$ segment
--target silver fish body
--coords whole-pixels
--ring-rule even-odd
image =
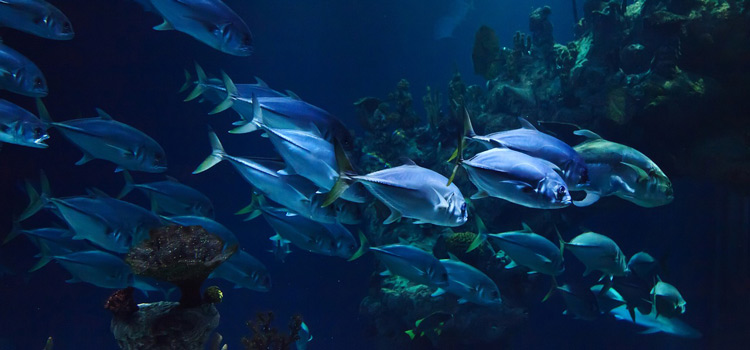
[[[48,2],[41,0],[4,0],[0,2],[0,26],[8,27],[35,35],[44,38],[56,40],[69,40],[74,38],[74,31],[72,25],[66,16],[57,8]]]
[[[278,235],[271,240],[285,240],[290,242],[299,248],[308,251],[319,254],[331,256],[336,256],[347,259],[351,258],[357,252],[357,243],[350,231],[340,224],[326,224],[314,221],[279,208],[263,207],[262,210],[264,217]]]
[[[445,268],[448,274],[448,285],[441,288],[446,291],[460,297],[459,303],[466,302],[471,302],[480,305],[493,305],[500,304],[502,301],[497,285],[484,273],[472,266],[462,262],[449,259],[441,259],[440,262]]]
[[[529,268],[530,270],[552,276],[560,275],[564,271],[563,258],[559,247],[554,244],[544,237],[532,232],[519,232],[513,231],[497,234],[489,234],[488,237],[493,239],[499,248],[517,264]]]
[[[587,267],[584,276],[594,271],[600,271],[607,276],[624,276],[627,269],[624,255],[617,244],[611,239],[603,235],[592,232],[586,232],[577,236],[567,243],[565,243],[565,249],[569,250]]]
[[[0,99],[0,142],[10,143],[35,148],[46,148],[49,146],[43,142],[50,137],[47,132],[47,125],[33,114],[26,110],[6,100]]]
[[[244,288],[256,291],[265,292],[269,291],[272,285],[269,273],[265,265],[254,257],[242,250],[239,250],[212,272],[209,278],[220,278],[230,282],[234,283],[237,288]]]
[[[686,302],[681,295],[677,288],[670,284],[662,281],[658,281],[651,291],[652,300],[656,311],[656,315],[671,318],[684,313],[685,311]]]
[[[385,266],[390,274],[398,275],[412,282],[435,287],[446,287],[449,282],[448,273],[445,267],[441,264],[439,260],[429,253],[409,245],[393,244],[379,247],[370,247],[370,251],[372,251]]]
[[[41,71],[32,61],[13,49],[1,43],[0,44],[0,88],[19,94],[32,97],[45,97],[48,93],[48,88],[45,77]]]
[[[112,254],[101,251],[83,251],[60,256],[55,256],[54,259],[74,276],[66,282],[72,283],[79,282],[86,282],[96,286],[104,288],[119,289],[131,286],[134,282],[134,276],[129,265],[120,258]]]
[[[209,198],[197,190],[181,183],[175,180],[170,180],[147,183],[134,183],[131,176],[125,171],[126,185],[118,197],[120,198],[126,195],[131,189],[136,188],[140,190],[148,196],[151,201],[151,210],[160,213],[177,216],[184,215],[191,215],[202,216],[210,218],[214,218],[214,208]]]
[[[550,209],[567,207],[571,202],[571,197],[565,182],[555,170],[550,167],[551,163],[510,149],[502,148],[494,148],[480,153],[469,159],[462,162],[463,167],[467,170],[471,182],[480,190],[472,199],[490,196],[504,199],[517,204],[533,208]]]
[[[624,305],[614,309],[610,312],[616,319],[627,322],[636,324],[646,328],[642,333],[652,334],[662,332],[680,337],[697,339],[703,337],[699,331],[680,320],[676,318],[671,318],[661,317],[656,315],[656,310],[652,310],[651,313],[643,313],[639,310],[635,309],[635,321],[633,321],[626,306]]]

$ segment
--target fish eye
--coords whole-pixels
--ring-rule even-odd
[[[467,204],[465,201],[463,204],[462,202],[461,208],[461,212],[465,212],[466,210]]]
[[[33,87],[36,88],[42,88],[43,86],[43,80],[39,77],[35,77],[33,81]]]
[[[583,184],[588,182],[589,180],[588,172],[587,168],[583,168],[581,172],[581,176],[579,182],[579,184]]]
[[[63,32],[67,33],[72,32],[72,26],[70,22],[64,22],[63,25]]]
[[[241,44],[244,46],[250,46],[252,41],[251,37],[247,35],[243,35],[243,36],[241,40]]]
[[[566,188],[563,186],[559,186],[556,192],[556,196],[558,200],[562,200],[565,196],[566,192]]]
[[[41,138],[42,137],[44,132],[43,132],[42,128],[38,127],[37,127],[33,129],[33,135],[35,139]]]
[[[448,279],[448,274],[446,273],[442,273],[441,276],[440,275],[442,281],[447,281]]]

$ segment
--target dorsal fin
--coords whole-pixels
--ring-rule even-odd
[[[264,81],[260,78],[256,76],[255,75],[256,85],[257,85],[261,87],[269,88],[269,85]]]
[[[518,119],[523,129],[526,129],[533,130],[537,131],[537,128],[532,125],[526,118],[522,117],[518,117]]]
[[[97,113],[99,117],[105,120],[114,120],[114,118],[103,110],[99,108],[96,108]]]
[[[407,157],[400,157],[399,159],[403,165],[417,165],[413,160]]]
[[[522,222],[522,224],[523,230],[521,231],[526,232],[533,233],[533,230],[524,222]]]
[[[585,129],[580,129],[582,130],[577,130],[573,132],[574,134],[579,136],[583,136],[589,139],[602,139],[602,137],[592,131]]]

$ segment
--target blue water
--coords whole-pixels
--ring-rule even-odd
[[[244,323],[259,311],[274,310],[280,328],[293,313],[302,313],[315,338],[309,349],[376,349],[373,335],[358,308],[368,290],[375,263],[371,254],[353,262],[296,251],[282,265],[269,254],[271,229],[260,218],[250,224],[231,214],[250,202],[250,187],[225,163],[200,176],[190,174],[210,151],[206,134],[207,124],[224,133],[232,119],[226,113],[207,117],[208,105],[182,102],[183,71],[198,62],[209,72],[225,71],[237,82],[251,82],[256,75],[275,88],[292,90],[304,99],[337,115],[349,127],[361,133],[352,104],[363,96],[386,96],[402,77],[410,81],[418,113],[422,113],[420,97],[427,85],[442,91],[455,70],[461,73],[466,83],[483,85],[486,80],[473,74],[471,54],[475,31],[482,23],[495,29],[502,46],[510,45],[514,32],[528,30],[528,12],[537,7],[550,4],[556,42],[573,40],[570,1],[505,1],[477,0],[449,39],[433,40],[434,24],[450,7],[450,1],[402,0],[361,1],[329,0],[225,1],[246,21],[253,33],[255,53],[250,58],[233,57],[214,50],[181,33],[152,31],[151,27],[162,20],[128,0],[70,0],[53,2],[72,20],[77,36],[70,42],[49,41],[7,29],[0,29],[2,40],[30,58],[45,72],[51,93],[44,101],[54,120],[94,116],[94,107],[102,108],[115,118],[146,132],[160,143],[168,153],[169,174],[211,197],[219,220],[237,233],[244,249],[267,264],[273,280],[273,290],[267,294],[232,288],[228,283],[216,282],[224,291],[219,330],[231,349],[240,349],[239,339],[248,333]],[[685,178],[672,178],[677,198],[670,206],[648,209],[612,200],[576,214],[583,227],[607,231],[627,253],[646,249],[656,257],[667,256],[670,282],[679,287],[689,306],[683,319],[705,335],[701,340],[688,340],[662,335],[638,335],[636,328],[613,321],[597,323],[579,321],[560,315],[564,307],[558,298],[543,304],[529,302],[529,320],[511,332],[510,348],[702,349],[714,347],[725,332],[740,340],[748,320],[721,314],[735,303],[747,309],[747,298],[717,302],[721,289],[731,284],[728,279],[749,277],[726,274],[731,268],[718,261],[722,245],[715,235],[720,230],[747,230],[747,226],[731,224],[748,219],[748,201],[720,184]],[[116,349],[116,344],[109,330],[110,313],[101,307],[111,291],[84,284],[67,284],[68,273],[54,263],[31,275],[23,272],[34,263],[35,248],[22,237],[0,248],[0,263],[14,270],[14,275],[0,277],[0,349],[41,349],[48,335],[55,338],[55,349]],[[55,196],[79,195],[92,186],[115,194],[124,183],[111,164],[100,160],[74,167],[81,154],[54,130],[49,149],[41,150],[5,145],[0,153],[0,231],[10,230],[10,223],[28,203],[22,188],[24,179],[37,179],[40,169],[47,171]],[[236,155],[273,156],[266,140],[254,135],[246,137],[221,137],[226,149]],[[0,95],[34,112],[34,100],[2,91]],[[159,175],[137,174],[137,182],[161,180]],[[139,193],[128,197],[140,204],[148,204]],[[715,330],[717,320],[732,327]],[[572,261],[569,270],[581,268]],[[138,302],[148,300],[137,294]],[[737,268],[747,274],[747,266]]]

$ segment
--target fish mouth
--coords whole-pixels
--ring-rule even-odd
[[[49,136],[48,135],[44,135],[44,136],[40,138],[33,141],[32,146],[38,148],[48,148],[49,145],[43,142],[48,139],[49,139]]]

